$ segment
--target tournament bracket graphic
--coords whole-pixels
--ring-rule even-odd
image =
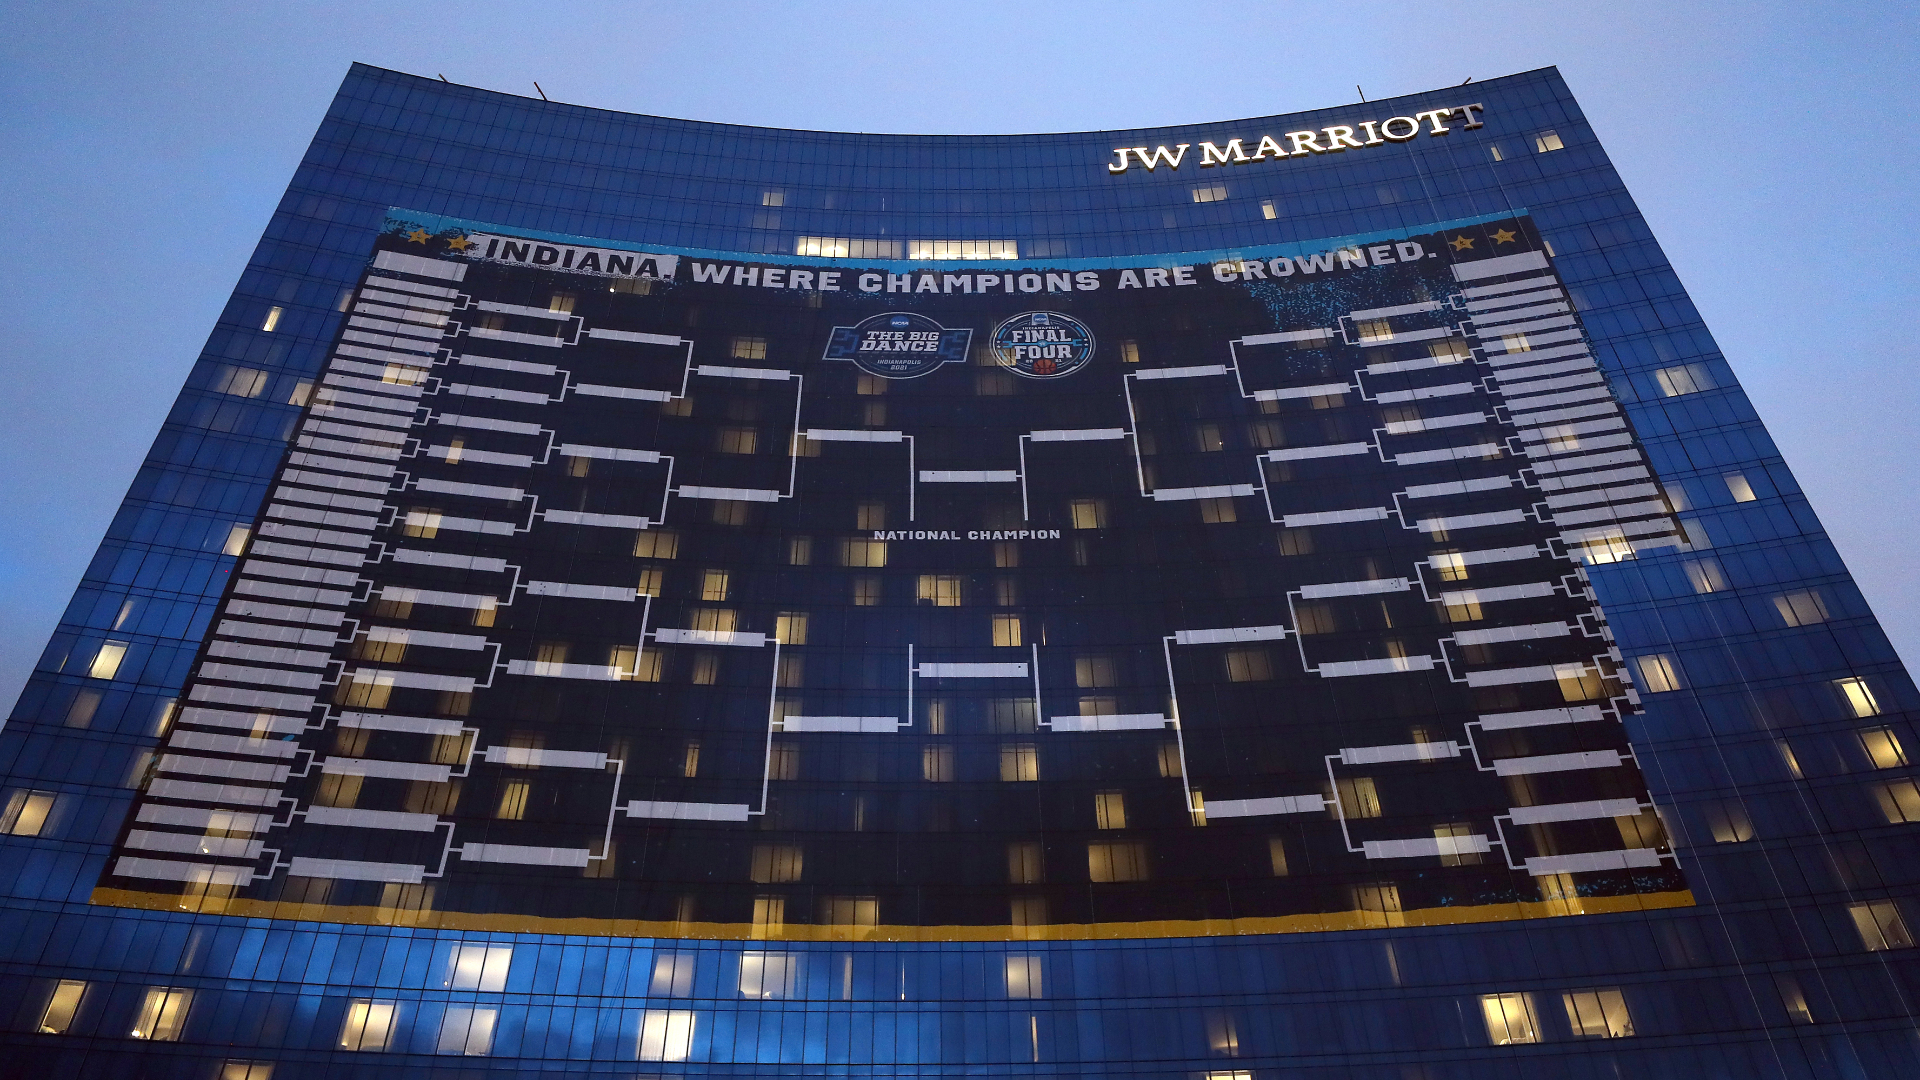
[[[1588,568],[1686,544],[1528,217],[1504,216],[1221,256],[1023,266],[872,267],[656,251],[394,211],[365,274],[94,902],[453,928],[780,939],[1063,937],[1284,932],[1554,916],[1691,903],[1621,723],[1638,699],[1588,582]]]

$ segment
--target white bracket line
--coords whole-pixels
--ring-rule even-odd
[[[799,438],[822,442],[863,442],[876,443],[905,442],[908,452],[909,503],[909,521],[917,520],[917,484],[919,474],[917,470],[915,437],[895,430],[835,429],[808,428],[803,431],[797,427],[797,412],[794,451],[797,456]]]

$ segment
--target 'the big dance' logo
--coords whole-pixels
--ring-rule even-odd
[[[890,312],[870,317],[851,327],[834,327],[824,354],[825,359],[851,360],[864,372],[890,379],[904,379],[924,375],[949,362],[963,362],[966,358],[972,331],[968,329],[947,329],[928,317],[914,313]]]
[[[992,331],[991,346],[999,363],[1021,375],[1034,378],[1057,378],[1074,373],[1089,364],[1095,350],[1094,336],[1084,324],[1074,318],[1055,312],[1038,311],[1019,314],[1002,322]]]

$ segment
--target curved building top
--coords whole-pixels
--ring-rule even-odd
[[[431,165],[437,189],[470,192],[453,216],[526,228],[684,248],[806,257],[839,254],[868,261],[996,261],[1009,258],[1079,259],[1236,249],[1251,242],[1279,244],[1394,229],[1550,203],[1537,188],[1539,139],[1570,152],[1557,158],[1555,173],[1609,168],[1556,69],[1549,68],[1438,91],[1289,114],[1154,128],[1000,136],[892,135],[785,130],[627,114],[519,97],[356,65],[319,136],[306,168],[351,170],[363,154]]]

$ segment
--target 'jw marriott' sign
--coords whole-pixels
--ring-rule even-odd
[[[1261,135],[1250,154],[1246,148],[1247,138],[1233,138],[1221,146],[1209,141],[1200,143],[1200,167],[1249,163],[1293,157],[1332,153],[1412,140],[1420,134],[1424,120],[1428,136],[1442,136],[1454,129],[1445,122],[1452,117],[1463,130],[1483,127],[1477,115],[1484,107],[1477,103],[1425,111],[1408,116],[1395,116],[1382,121],[1360,121],[1354,124],[1288,132],[1280,140],[1270,135]],[[1115,148],[1116,161],[1107,165],[1108,173],[1125,173],[1135,161],[1151,171],[1163,164],[1177,171],[1192,144],[1180,143],[1170,150],[1167,146]]]

